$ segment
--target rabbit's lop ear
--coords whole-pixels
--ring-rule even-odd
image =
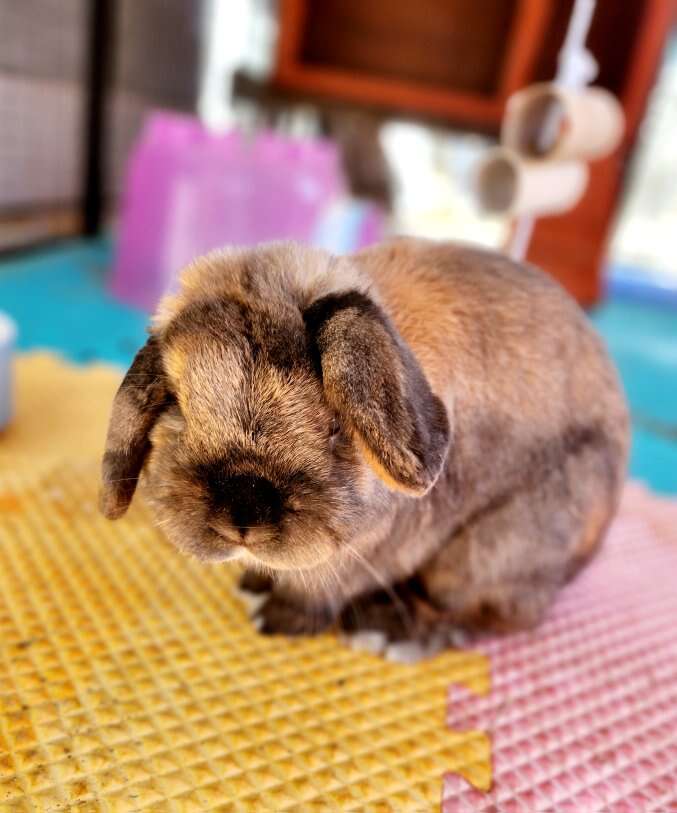
[[[444,406],[433,393],[418,363],[385,314],[369,297],[356,290],[323,297],[311,305],[304,314],[307,328],[316,353],[327,401],[336,411],[375,471],[389,487],[417,495],[423,495],[433,486],[443,467],[449,446],[449,424]]]
[[[149,433],[156,419],[168,402],[168,393],[157,338],[151,336],[145,345],[140,349],[120,386],[113,403],[102,466],[102,485],[100,495],[100,509],[107,518],[114,519],[123,515],[132,499],[143,463],[150,448]]]

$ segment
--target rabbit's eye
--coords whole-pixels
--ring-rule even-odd
[[[329,427],[329,438],[333,440],[337,437],[341,430],[341,426],[337,416],[333,416],[330,422]]]
[[[178,406],[178,401],[175,394],[169,390],[165,396],[164,403],[166,407]]]
[[[168,392],[165,398],[164,402],[164,406],[165,410],[171,414],[176,414],[183,415],[179,402],[178,398],[174,392]]]

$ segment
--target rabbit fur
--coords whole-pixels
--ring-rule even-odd
[[[558,591],[597,550],[616,508],[624,480],[628,450],[628,413],[618,379],[602,343],[575,302],[553,281],[537,269],[470,246],[402,238],[341,258],[290,242],[219,251],[196,260],[183,272],[179,291],[159,305],[146,345],[139,351],[115,398],[104,457],[101,508],[108,518],[123,515],[139,481],[159,524],[177,548],[210,563],[238,558],[245,567],[244,587],[272,590],[259,612],[264,633],[309,634],[337,625],[349,630],[377,629],[393,639],[427,639],[453,628],[508,630],[533,626],[540,620]]]

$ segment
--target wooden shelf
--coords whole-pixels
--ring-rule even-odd
[[[539,54],[538,44],[545,31],[551,10],[544,0],[420,0],[416,3],[378,0],[325,0],[321,3],[304,0],[282,0],[281,25],[274,84],[284,89],[330,97],[400,113],[416,114],[496,130],[507,96],[523,85],[532,72]]]

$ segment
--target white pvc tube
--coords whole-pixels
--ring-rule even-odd
[[[544,162],[526,160],[509,148],[499,147],[490,151],[480,165],[476,179],[476,190],[481,206],[489,212],[517,217],[524,215],[530,216],[559,214],[575,206],[585,192],[589,171],[585,163],[577,161]]]
[[[509,101],[502,125],[501,140],[504,145],[529,158],[549,160],[594,160],[607,156],[618,147],[624,132],[624,115],[620,104],[614,95],[601,88],[566,89],[550,82],[531,86],[513,95]]]

